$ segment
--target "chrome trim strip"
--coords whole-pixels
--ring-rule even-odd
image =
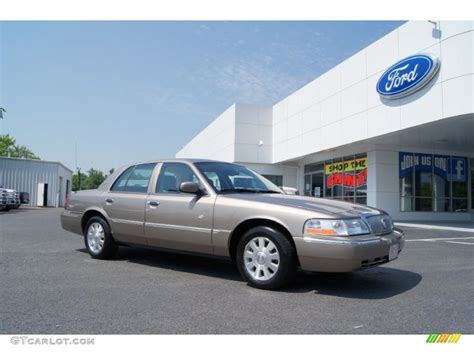
[[[213,229],[213,232],[214,234],[219,233],[224,233],[228,234],[231,233],[231,230],[225,230]]]
[[[381,239],[377,237],[377,238],[372,239],[368,240],[336,240],[338,239],[333,240],[327,239],[317,238],[306,236],[304,236],[303,239],[306,242],[312,242],[330,244],[351,245],[356,245],[371,244],[380,243]]]
[[[137,221],[121,219],[116,219],[118,218],[112,219],[113,218],[109,219],[114,223],[130,224],[135,225],[143,225],[143,222],[141,221]]]
[[[211,229],[210,228],[190,227],[191,226],[176,225],[157,223],[149,222],[145,222],[145,226],[148,227],[158,228],[173,229],[183,230],[202,233],[210,233]]]

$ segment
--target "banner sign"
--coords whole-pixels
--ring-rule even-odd
[[[449,174],[448,176],[450,181],[459,182],[466,182],[467,180],[467,158],[463,157],[458,157],[452,156],[450,159],[450,167]]]
[[[400,177],[403,177],[413,172],[413,170],[420,171],[432,171],[433,156],[430,154],[408,153],[402,151],[398,154],[400,162]]]
[[[437,175],[448,181],[467,182],[467,157],[459,157],[440,155],[434,155],[421,153],[399,152],[399,177],[402,178],[416,171],[432,171]]]
[[[448,178],[449,156],[441,155],[434,155],[434,173],[439,176],[445,180],[448,180]]]
[[[367,185],[367,169],[362,170],[362,171],[355,174],[341,173],[334,173],[327,176],[326,185],[327,190],[335,185],[342,185],[346,187],[359,187]]]
[[[356,171],[363,170],[367,168],[367,159],[366,157],[364,158],[354,159],[341,162],[337,162],[330,164],[326,164],[325,167],[325,174],[327,175],[335,173],[344,172]]]

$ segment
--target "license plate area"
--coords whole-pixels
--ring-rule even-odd
[[[389,261],[397,258],[398,257],[399,249],[399,244],[394,244],[396,245],[392,245],[389,250],[389,255],[388,257]]]

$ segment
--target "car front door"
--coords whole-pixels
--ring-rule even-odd
[[[155,163],[132,166],[125,170],[116,180],[108,192],[103,195],[102,207],[106,212],[109,217],[109,221],[115,241],[124,242],[138,244],[146,244],[146,239],[144,233],[145,208],[147,197],[149,182],[156,164]]]
[[[213,252],[211,238],[212,231],[213,211],[215,200],[215,196],[208,191],[203,194],[193,194],[180,192],[179,187],[182,182],[192,181],[200,183],[199,178],[191,166],[185,163],[165,162],[162,166],[154,190],[148,196],[145,212],[145,234],[148,244],[152,246],[210,254]]]

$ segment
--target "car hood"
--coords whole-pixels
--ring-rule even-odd
[[[311,197],[294,195],[279,194],[247,193],[242,193],[226,195],[224,196],[235,199],[271,204],[293,208],[302,209],[327,215],[327,217],[342,218],[347,218],[356,217],[364,215],[376,215],[385,213],[384,211],[370,207],[358,204],[336,200]]]

